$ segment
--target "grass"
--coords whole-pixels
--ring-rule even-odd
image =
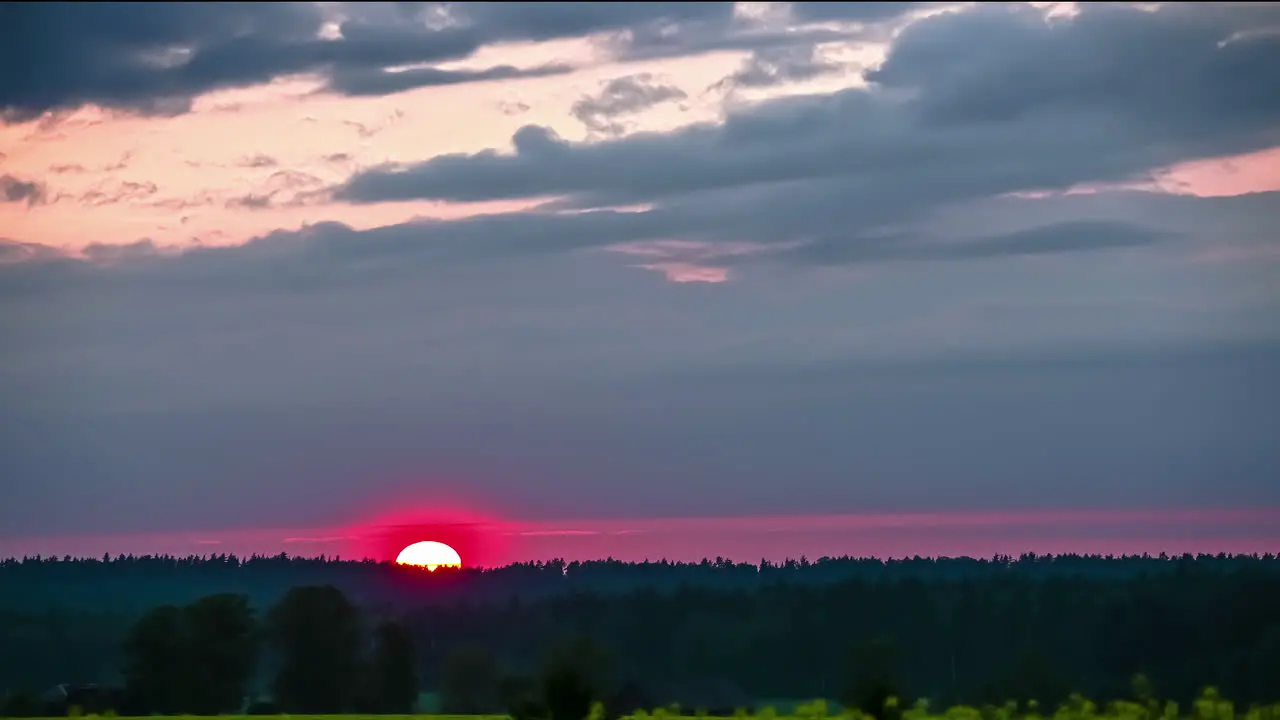
[[[1076,695],[1056,709],[1042,709],[1032,702],[977,707],[957,706],[941,710],[932,710],[926,701],[920,701],[907,708],[897,708],[892,699],[884,715],[904,720],[1280,720],[1280,703],[1239,709],[1210,688],[1197,700],[1184,709],[1171,702],[1148,701],[1144,703],[1120,701],[1100,705]],[[854,710],[835,712],[824,700],[795,705],[788,714],[779,714],[771,705],[751,714],[743,709],[734,714],[735,719],[772,720],[876,720],[873,716]],[[406,715],[277,715],[288,720],[509,720],[507,715],[454,715],[425,713]],[[635,714],[622,720],[700,720],[707,715],[683,712],[674,706]],[[269,716],[253,715],[220,715],[217,720],[265,720]],[[199,720],[202,716],[170,716],[165,720]],[[599,720],[598,708],[592,717],[584,720]],[[107,715],[114,720],[133,720]],[[137,720],[156,720],[150,717]]]

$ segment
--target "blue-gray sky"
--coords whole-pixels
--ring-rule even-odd
[[[0,8],[0,111],[0,510],[0,535],[336,525],[405,495],[445,497],[522,520],[982,510],[1280,506],[1280,11],[1274,3],[951,5],[943,3],[219,3],[29,3]]]

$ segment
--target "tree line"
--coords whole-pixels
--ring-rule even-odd
[[[1251,569],[1280,572],[1280,558],[1274,555],[1191,555],[1171,556],[1028,555],[987,558],[908,558],[887,560],[844,556],[755,563],[738,562],[719,557],[694,563],[554,560],[511,564],[504,567],[430,573],[409,573],[389,562],[292,557],[285,555],[241,557],[224,554],[194,557],[120,555],[99,558],[41,557],[0,560],[0,587],[15,588],[15,592],[0,594],[0,611],[40,612],[53,610],[137,613],[162,604],[183,604],[213,593],[232,592],[248,595],[255,605],[265,607],[277,602],[290,587],[333,584],[362,606],[410,608],[423,605],[446,606],[459,602],[502,603],[514,596],[526,601],[577,593],[626,594],[643,589],[667,594],[684,587],[753,590],[777,585],[827,585],[848,581],[875,583],[907,581],[936,582],[993,580],[1013,576],[1039,580],[1059,578],[1110,579],[1165,575],[1193,568],[1196,572],[1225,573]]]
[[[94,682],[126,688],[125,697],[152,712],[197,712],[248,695],[267,695],[292,712],[369,712],[401,707],[420,690],[438,693],[443,711],[502,712],[572,695],[585,684],[610,713],[666,705],[725,710],[820,697],[871,708],[886,694],[947,704],[979,704],[1031,698],[1054,705],[1075,692],[1102,699],[1131,696],[1130,677],[1140,672],[1159,697],[1186,703],[1208,684],[1243,703],[1276,701],[1280,688],[1280,568],[1274,557],[1204,556],[1173,558],[999,558],[988,561],[829,561],[757,566],[713,560],[704,564],[534,563],[491,572],[425,572],[376,564],[308,560],[134,559],[13,563],[0,571],[0,585],[17,593],[67,591],[56,604],[0,608],[0,688],[40,690],[58,682]],[[96,606],[78,587],[109,586],[117,575],[138,581],[140,598],[183,597],[190,585],[210,591],[207,596],[159,603],[152,610]],[[331,579],[274,593],[280,578]],[[261,618],[251,608],[270,608]]]
[[[89,699],[95,712],[109,710],[129,716],[166,715],[212,715],[238,713],[249,708],[254,677],[262,667],[264,649],[274,650],[275,668],[270,685],[271,707],[258,707],[257,712],[324,713],[408,713],[417,701],[416,655],[406,627],[392,620],[379,620],[367,634],[358,608],[334,586],[308,586],[291,589],[261,620],[244,595],[226,593],[207,596],[184,606],[164,605],[145,613],[132,627],[122,643],[121,686],[96,693]],[[11,694],[1,715],[8,717],[42,716],[51,704],[28,691]]]
[[[404,625],[392,619],[379,620],[366,633],[361,611],[335,586],[294,587],[260,620],[245,595],[216,593],[184,606],[165,605],[147,612],[133,625],[124,642],[123,686],[116,688],[97,688],[69,700],[41,698],[29,692],[8,693],[0,698],[0,717],[46,717],[54,714],[181,715],[211,716],[244,713],[262,715],[406,714],[415,711],[419,695],[418,660],[413,641]],[[488,655],[464,646],[451,653],[441,692],[444,706],[450,713],[471,714],[495,710],[494,703],[518,720],[585,720],[596,705],[605,720],[604,707],[600,657],[589,641],[583,640],[557,648],[536,675],[499,677]],[[267,647],[276,652],[268,700],[258,696],[252,682]],[[626,697],[615,695],[608,701],[615,706]]]

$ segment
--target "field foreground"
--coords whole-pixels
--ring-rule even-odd
[[[1008,703],[1002,706],[957,706],[937,711],[930,709],[924,700],[899,710],[890,700],[885,715],[896,720],[1280,720],[1280,703],[1237,709],[1231,701],[1220,698],[1210,689],[1199,699],[1182,709],[1177,703],[1150,701],[1145,703],[1118,701],[1101,706],[1077,696],[1053,711],[1042,711],[1033,703]],[[221,720],[265,720],[271,716],[290,720],[511,720],[508,715],[450,715],[442,714],[374,715],[350,714],[346,715],[230,715],[216,716]],[[826,702],[820,700],[798,706],[789,714],[779,714],[770,706],[753,713],[741,710],[734,714],[735,719],[752,718],[759,720],[820,720],[824,718],[839,718],[843,720],[873,720],[873,716],[854,710],[833,713]],[[626,716],[621,720],[703,720],[710,716],[700,713],[690,715],[672,707]],[[170,716],[170,720],[202,720],[203,716]],[[601,715],[598,710],[585,720],[599,720]],[[134,720],[108,715],[113,720]],[[155,720],[149,717],[136,720]]]

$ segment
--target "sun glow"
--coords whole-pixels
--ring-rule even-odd
[[[404,548],[398,555],[396,559],[396,564],[417,566],[433,571],[440,567],[449,567],[460,568],[462,564],[461,558],[457,551],[444,543],[433,541],[420,541],[412,544]]]

